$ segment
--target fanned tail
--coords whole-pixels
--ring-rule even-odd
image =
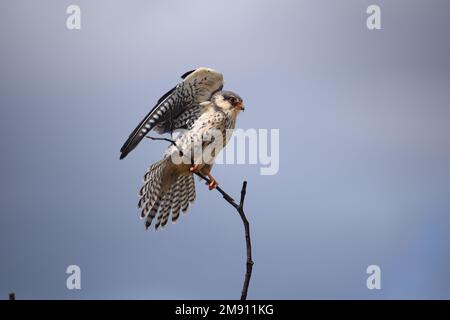
[[[156,231],[160,227],[164,227],[167,223],[172,212],[172,221],[176,222],[180,215],[180,212],[186,212],[190,203],[195,202],[195,187],[194,178],[191,173],[181,174],[175,178],[175,182],[171,183],[165,176],[165,166],[167,165],[166,158],[151,165],[144,177],[144,184],[139,193],[140,197],[138,207],[142,209],[141,213],[141,217],[146,219],[145,224],[146,230],[150,227],[154,218],[158,215],[155,227]]]

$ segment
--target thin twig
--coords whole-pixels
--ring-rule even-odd
[[[145,137],[152,140],[165,141],[170,142],[172,144],[176,147],[178,148],[178,147],[175,142],[175,141],[168,138],[163,138],[155,137],[147,136]]]
[[[246,246],[246,252],[247,256],[246,265],[246,270],[241,296],[241,300],[246,300],[254,263],[252,259],[252,251],[250,233],[250,226],[245,214],[244,209],[244,204],[246,193],[247,181],[243,181],[240,198],[239,204],[237,204],[233,198],[226,192],[218,186],[215,188],[223,197],[228,203],[236,209],[243,223],[244,227]],[[170,139],[166,138],[156,138],[148,136],[146,137],[153,140],[163,140],[169,142],[175,146],[182,152],[174,141]],[[209,185],[211,182],[211,180],[201,173],[197,171],[192,172],[202,179]]]
[[[236,209],[242,221],[244,226],[246,245],[247,260],[246,265],[246,272],[242,291],[241,296],[241,300],[246,300],[253,266],[251,242],[250,233],[250,226],[245,214],[244,209],[244,202],[246,193],[247,181],[244,181],[242,187],[241,192],[241,196],[240,200],[239,205],[234,201],[232,197],[227,194],[224,190],[219,187],[216,187],[217,191],[222,194],[223,198],[231,205]],[[194,171],[194,173],[209,184],[212,182],[210,180],[200,173]]]

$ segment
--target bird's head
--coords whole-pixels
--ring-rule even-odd
[[[244,105],[243,101],[241,97],[235,93],[230,91],[220,91],[216,93],[215,93],[212,98],[212,102],[219,108],[226,112],[232,112],[237,114],[240,110],[244,111]]]

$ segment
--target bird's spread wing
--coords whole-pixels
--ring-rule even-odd
[[[128,153],[132,151],[148,132],[154,129],[160,133],[170,132],[176,129],[185,127],[187,122],[182,119],[192,119],[197,116],[201,109],[193,110],[202,102],[208,101],[215,92],[223,89],[223,75],[215,70],[207,68],[200,68],[188,72],[182,75],[182,81],[158,100],[157,104],[153,108],[138,125],[131,134],[120,150],[121,154],[119,159],[123,159]]]

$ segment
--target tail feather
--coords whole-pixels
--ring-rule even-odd
[[[165,203],[166,207],[164,207],[164,209],[161,213],[162,218],[161,221],[161,227],[165,227],[168,221],[169,215],[170,217],[171,203],[171,199],[168,199],[167,203]]]
[[[173,186],[172,203],[172,222],[176,222],[180,214],[181,207],[180,196],[180,183],[182,176],[180,176],[177,181],[177,183]]]
[[[181,210],[182,212],[186,212],[189,205],[188,198],[188,191],[186,181],[188,179],[183,179],[181,183],[182,183],[182,187],[181,198],[180,203],[181,201]]]
[[[196,197],[195,188],[195,184],[193,175],[190,175],[189,178],[187,185],[188,194],[188,198],[189,202],[194,202]]]
[[[149,214],[147,215],[145,225],[145,229],[148,229],[151,225],[152,221],[156,215],[160,205],[160,198],[157,198],[156,202],[155,203],[150,210]]]
[[[155,227],[157,229],[166,225],[172,212],[172,221],[175,222],[179,217],[181,211],[186,212],[190,203],[195,201],[195,182],[192,174],[182,174],[174,179],[176,180],[170,186],[172,180],[165,180],[174,178],[164,177],[166,164],[166,160],[161,160],[152,165],[144,176],[144,184],[139,192],[140,198],[137,206],[142,209],[141,214],[141,218],[146,218],[145,225],[146,229],[151,226],[153,219],[158,215]]]
[[[150,166],[148,171],[144,177],[144,185],[141,189],[139,193],[141,197],[138,203],[138,208],[142,208],[141,217],[143,218],[150,214],[151,211],[155,205],[160,195],[163,179],[162,175],[165,164],[165,160],[161,160]]]
[[[155,228],[157,230],[160,226],[164,227],[167,222],[166,216],[167,218],[170,213],[171,205],[171,190],[169,190],[164,196],[160,205],[161,210],[160,210]]]

